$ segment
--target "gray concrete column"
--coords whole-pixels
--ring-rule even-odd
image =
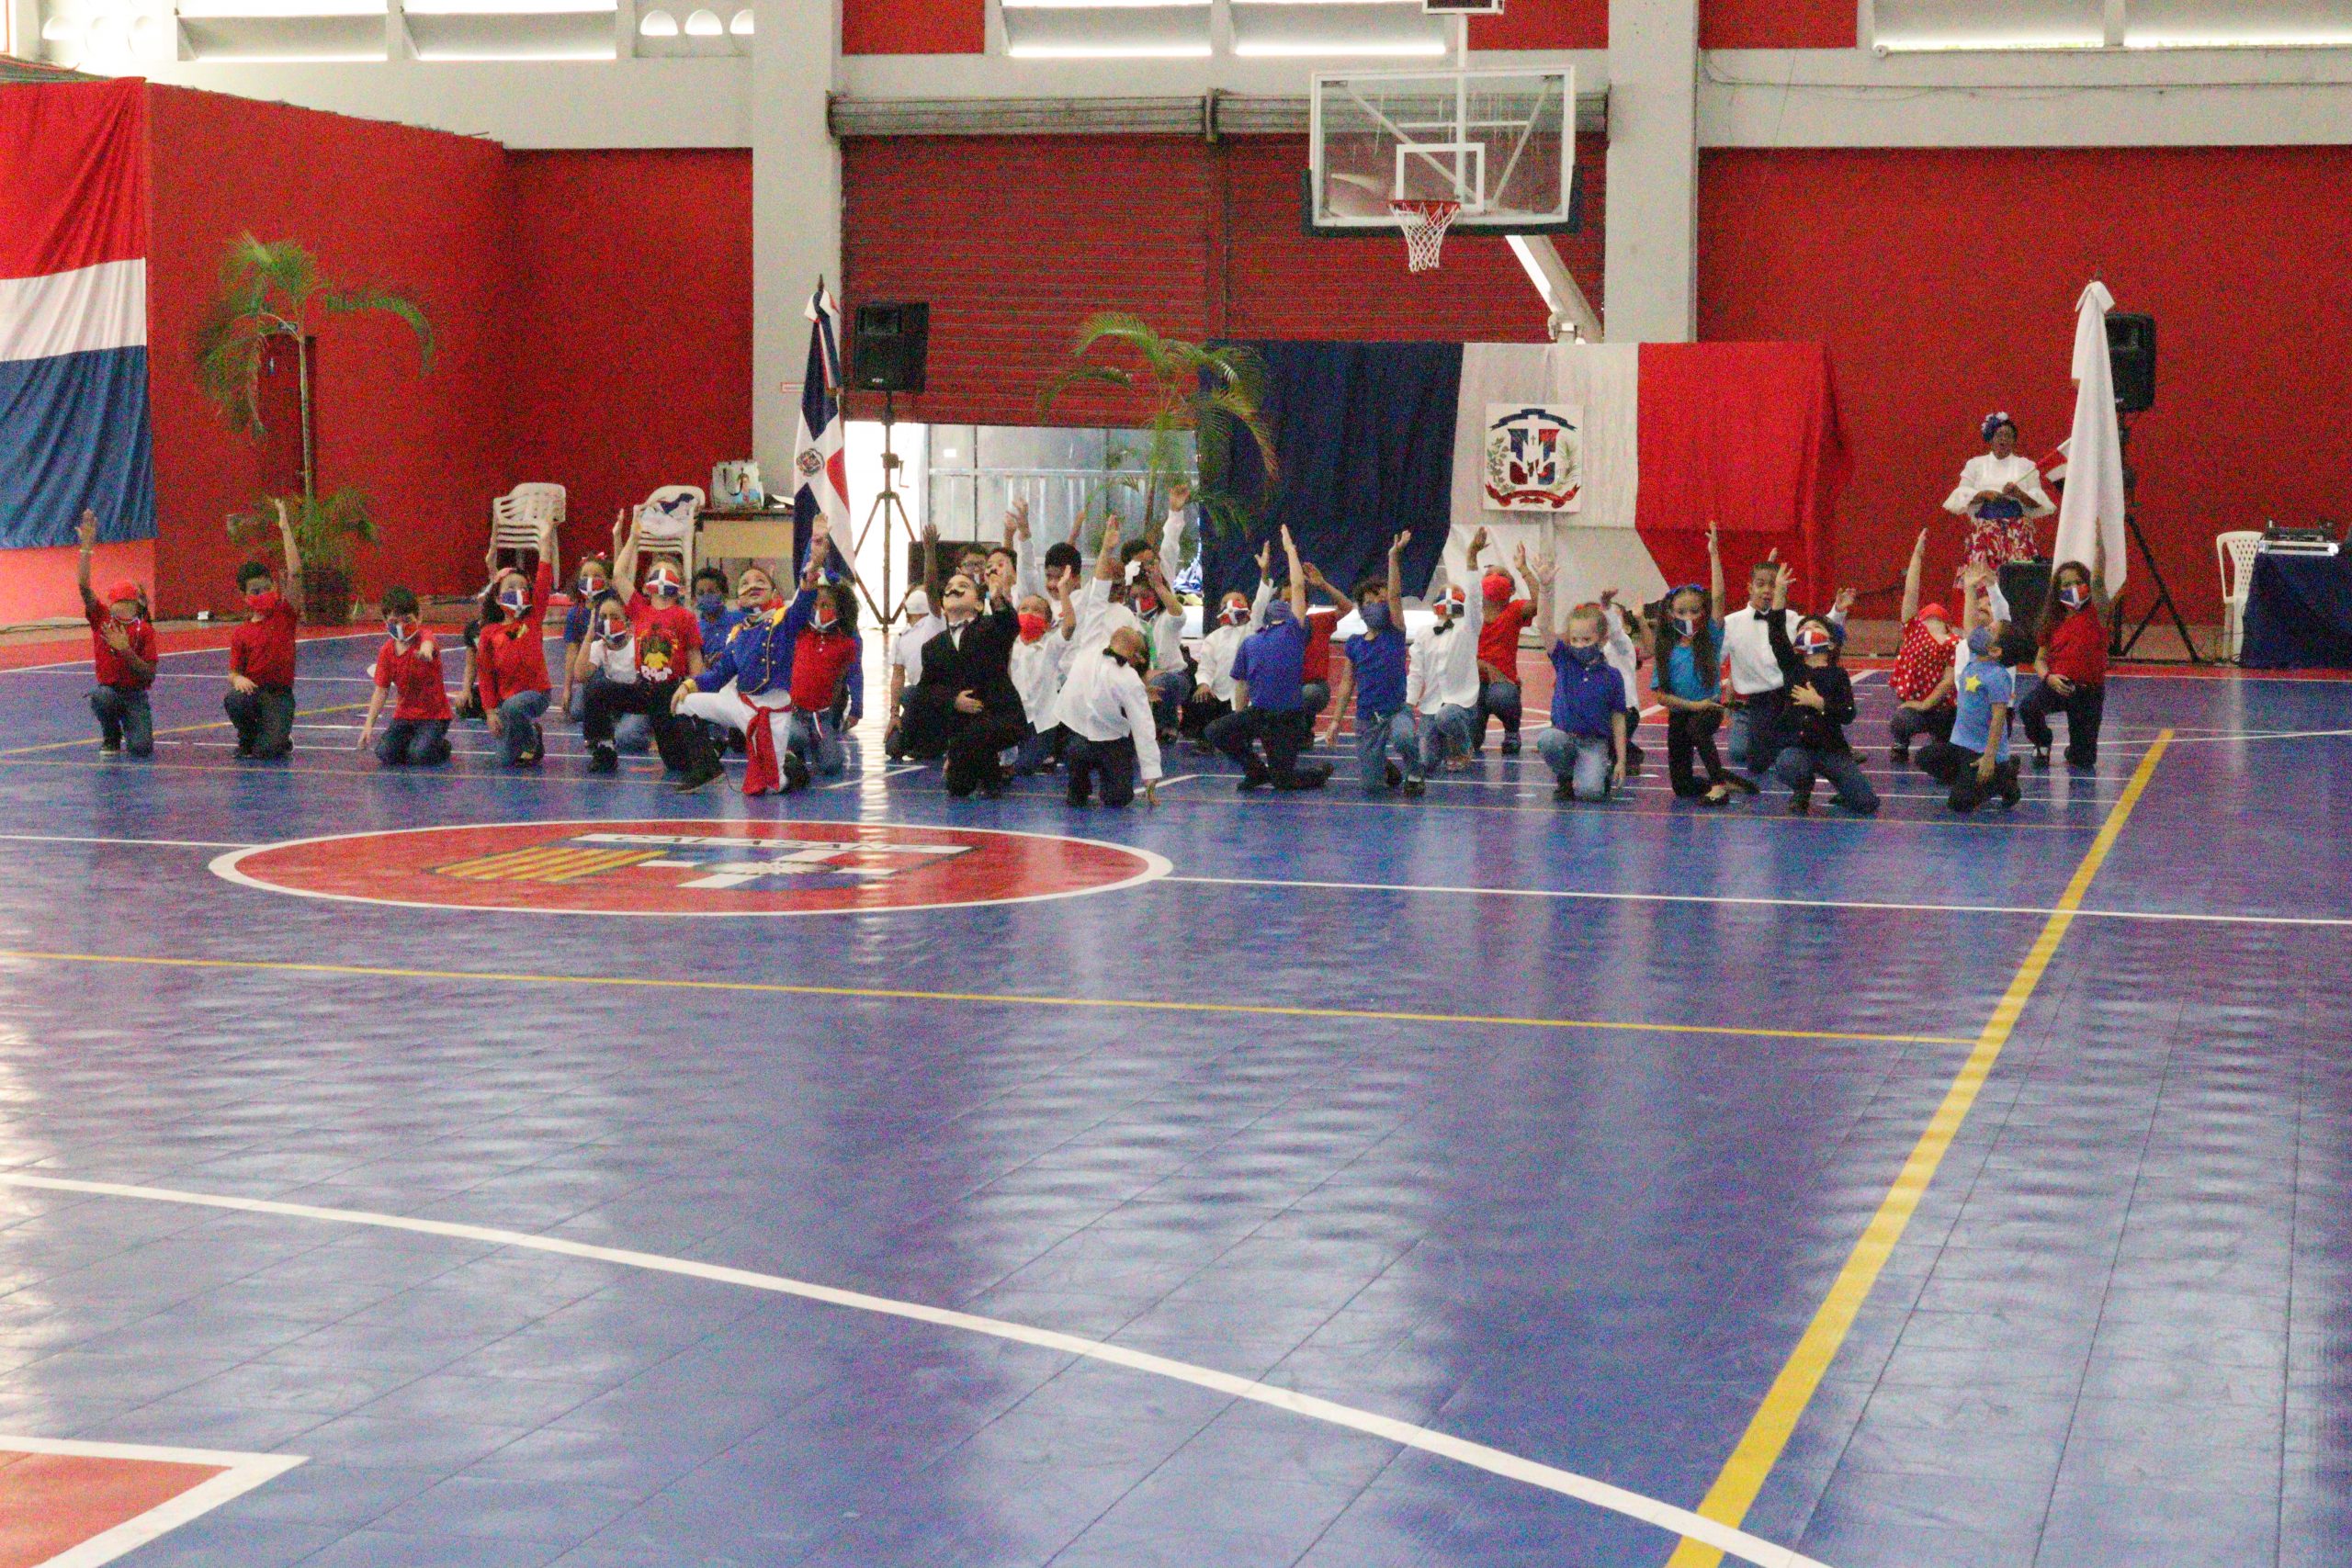
[[[1604,317],[1609,342],[1688,342],[1696,337],[1696,236],[1698,0],[1612,0],[1610,9],[1610,133],[1605,204]]]

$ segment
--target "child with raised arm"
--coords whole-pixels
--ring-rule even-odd
[[[1364,631],[1345,640],[1342,694],[1351,681],[1356,699],[1356,752],[1361,785],[1368,795],[1400,788],[1409,797],[1424,794],[1425,783],[1414,711],[1405,699],[1408,656],[1405,634],[1396,621],[1396,607],[1401,601],[1401,558],[1411,536],[1402,531],[1392,537],[1384,578],[1368,578],[1359,584],[1354,604],[1325,582],[1343,618],[1352,613],[1363,622]]]
[[[1856,713],[1850,679],[1838,662],[1838,630],[1826,616],[1805,615],[1797,620],[1792,635],[1783,612],[1794,573],[1786,564],[1777,567],[1770,615],[1763,618],[1769,644],[1781,671],[1786,699],[1772,742],[1778,751],[1770,771],[1792,790],[1791,813],[1808,814],[1816,776],[1830,781],[1837,803],[1861,817],[1874,814],[1881,805],[1847,741],[1845,730]]]
[[[1306,712],[1302,671],[1309,633],[1306,626],[1306,581],[1295,544],[1285,525],[1280,532],[1288,568],[1286,594],[1268,604],[1264,627],[1243,643],[1233,662],[1235,711],[1209,725],[1205,739],[1244,770],[1238,787],[1244,793],[1270,784],[1280,790],[1309,790],[1323,787],[1330,770],[1319,764],[1301,768],[1296,760],[1311,738],[1311,716]]]
[[[1522,581],[1528,583],[1529,598],[1514,598],[1512,576],[1498,564],[1487,570],[1481,581],[1485,616],[1478,638],[1480,686],[1472,750],[1482,749],[1488,720],[1500,719],[1503,728],[1499,754],[1508,757],[1521,753],[1521,700],[1519,664],[1519,640],[1525,626],[1534,617],[1536,590],[1525,575],[1526,552],[1522,545],[1515,556]]]
[[[826,575],[827,548],[811,548],[804,581],[812,595],[808,622],[796,644],[790,686],[792,707],[787,730],[786,750],[818,777],[837,778],[846,770],[846,752],[832,707],[841,685],[859,662],[863,645],[856,629],[855,591],[848,581]]]
[[[585,692],[574,683],[572,673],[575,651],[596,631],[595,604],[613,585],[613,564],[621,548],[627,515],[626,509],[616,512],[610,555],[593,553],[582,558],[576,568],[571,603],[565,614],[559,660],[560,683],[550,710],[577,723],[584,716]],[[494,546],[488,559],[494,572],[497,552]]]
[[[1727,752],[1732,766],[1759,776],[1773,762],[1773,746],[1783,732],[1783,712],[1789,701],[1784,669],[1776,659],[1767,630],[1767,620],[1781,621],[1784,637],[1790,636],[1796,611],[1773,604],[1776,586],[1786,569],[1777,560],[1777,547],[1749,569],[1747,605],[1724,615],[1722,645],[1728,665],[1725,699],[1732,711]],[[1734,774],[1728,776],[1735,788],[1755,795],[1758,786],[1751,779]],[[1842,609],[1833,608],[1824,624],[1838,631],[1846,619]]]
[[[1537,737],[1537,750],[1555,778],[1555,798],[1602,800],[1625,778],[1625,698],[1623,678],[1605,655],[1606,611],[1595,603],[1573,608],[1550,645],[1549,656],[1555,676],[1549,727]],[[1538,625],[1554,626],[1551,595],[1556,569],[1548,555],[1531,563],[1531,572],[1538,586]]]
[[[232,635],[230,649],[231,673],[222,705],[237,736],[236,756],[264,761],[289,756],[296,709],[295,692],[299,605],[303,596],[302,564],[290,517],[283,502],[275,502],[285,565],[282,587],[266,565],[250,561],[240,567],[236,579],[249,615]]]
[[[1259,582],[1254,596],[1229,590],[1219,599],[1214,623],[1196,645],[1194,688],[1182,711],[1181,732],[1204,745],[1206,727],[1233,710],[1232,664],[1242,644],[1260,628],[1273,592],[1271,567],[1271,539],[1258,552]],[[1317,575],[1311,564],[1307,568],[1312,581]]]
[[[1708,530],[1710,581],[1705,590],[1693,583],[1673,588],[1668,594],[1653,633],[1653,694],[1666,710],[1668,773],[1671,790],[1678,798],[1696,799],[1708,807],[1727,805],[1732,787],[1718,753],[1715,739],[1724,719],[1719,676],[1723,627],[1715,614],[1724,589],[1717,531],[1712,522]],[[1706,777],[1702,783],[1694,768],[1694,761],[1703,765]]]
[[[389,693],[396,698],[392,720],[374,747],[379,761],[387,766],[441,766],[452,753],[446,735],[454,714],[445,686],[438,642],[422,628],[421,604],[413,591],[397,586],[385,588],[380,599],[387,636],[370,671],[374,688],[355,749],[368,750]]]
[[[499,619],[483,626],[477,638],[475,663],[481,705],[490,733],[500,740],[503,764],[510,768],[537,766],[545,754],[540,721],[549,705],[551,684],[544,649],[544,623],[552,590],[555,525],[551,518],[542,527],[535,572],[528,580],[518,568],[504,570],[494,579],[484,615],[496,614]]]
[[[1917,538],[1905,573],[1901,608],[1902,633],[1888,681],[1898,702],[1890,718],[1891,759],[1899,764],[1908,760],[1912,744],[1921,736],[1948,741],[1952,729],[1957,668],[1953,655],[1961,638],[1942,604],[1919,604],[1928,530],[1921,529]]]
[[[1410,649],[1408,700],[1417,707],[1425,773],[1466,767],[1474,738],[1479,688],[1478,643],[1484,598],[1471,596],[1458,581],[1430,602],[1435,622],[1414,637]],[[1465,575],[1478,575],[1478,558],[1489,538],[1483,525],[1474,532],[1465,553]]]
[[[1921,748],[1917,761],[1921,771],[1948,786],[1948,807],[1967,815],[1988,798],[1996,798],[2007,808],[2021,801],[2017,762],[2009,754],[2008,719],[2017,694],[2014,667],[2021,654],[2020,640],[2007,626],[1980,612],[1977,581],[1970,581],[1963,616],[1964,644],[1969,660],[1961,675],[1955,716],[1950,739],[1931,740]],[[1972,561],[1966,570],[1972,578],[1991,579],[1992,570]]]
[[[2096,767],[2104,705],[2104,688],[2108,667],[2108,600],[2104,585],[2104,540],[2096,542],[2092,565],[2068,560],[2056,568],[2042,611],[2033,667],[2041,681],[2018,705],[2017,715],[2025,730],[2037,768],[2048,768],[2054,738],[2049,722],[2052,713],[2064,712],[2070,727],[2065,756],[2070,769],[2087,770]]]
[[[1104,648],[1071,669],[1064,692],[1068,726],[1066,800],[1071,807],[1083,807],[1098,786],[1104,806],[1118,809],[1130,805],[1139,775],[1149,805],[1156,805],[1156,784],[1163,775],[1155,719],[1142,675],[1149,660],[1143,637],[1131,627],[1115,629]]]
[[[77,585],[92,635],[94,670],[97,684],[87,699],[101,728],[101,751],[110,754],[124,751],[134,757],[151,757],[153,746],[150,690],[154,679],[158,654],[155,632],[138,585],[128,581],[112,584],[102,602],[92,589],[92,561],[99,524],[95,513],[85,510],[78,530]]]

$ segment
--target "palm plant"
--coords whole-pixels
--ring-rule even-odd
[[[1263,501],[1201,482],[1201,476],[1229,474],[1235,441],[1245,438],[1253,446],[1268,486],[1279,474],[1272,429],[1264,406],[1265,370],[1259,355],[1243,345],[1211,346],[1162,336],[1136,315],[1114,311],[1095,314],[1083,322],[1069,352],[1070,365],[1050,378],[1038,396],[1041,413],[1074,386],[1091,385],[1141,392],[1154,400],[1145,451],[1145,516],[1156,515],[1167,487],[1190,482],[1209,527],[1243,536],[1262,509]],[[1141,361],[1137,368],[1097,356],[1099,351]],[[1194,437],[1193,455],[1185,452],[1187,432]],[[1193,473],[1192,457],[1197,457],[1199,475]]]
[[[258,437],[265,426],[259,406],[259,383],[271,346],[279,340],[292,341],[299,375],[302,494],[306,503],[316,504],[310,343],[314,324],[322,318],[375,310],[389,312],[407,323],[418,337],[423,370],[430,371],[435,344],[432,328],[417,303],[399,292],[369,286],[338,288],[322,275],[314,254],[296,241],[261,242],[248,231],[231,243],[221,263],[220,291],[208,309],[195,337],[198,378],[202,391],[220,411],[232,431]]]

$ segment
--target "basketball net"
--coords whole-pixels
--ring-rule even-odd
[[[1407,242],[1408,272],[1420,273],[1438,269],[1447,231],[1461,210],[1461,202],[1450,200],[1392,198],[1388,204],[1391,214],[1396,218]]]

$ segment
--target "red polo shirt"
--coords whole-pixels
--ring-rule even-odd
[[[1332,635],[1340,618],[1337,609],[1317,608],[1308,610],[1305,621],[1308,640],[1302,658],[1301,681],[1329,682]]]
[[[548,691],[550,682],[545,657],[543,622],[551,589],[551,565],[542,559],[537,570],[530,601],[522,615],[482,627],[476,639],[477,682],[485,710],[497,708],[507,698],[526,691]]]
[[[436,642],[428,635],[420,635],[405,651],[389,637],[382,646],[373,668],[373,678],[377,688],[397,693],[393,718],[401,721],[449,720],[454,716],[444,684],[440,653]]]
[[[793,707],[808,712],[821,711],[831,706],[842,674],[857,659],[860,649],[859,639],[837,631],[827,633],[810,627],[801,633],[796,646],[790,692]]]
[[[1507,677],[1516,680],[1519,641],[1522,629],[1534,615],[1534,605],[1527,600],[1511,600],[1499,608],[1490,610],[1480,628],[1478,660],[1506,672]]]
[[[2108,671],[2108,634],[2096,609],[2087,605],[2065,614],[2052,628],[2044,643],[2044,658],[2047,671],[2077,685],[2102,685]]]
[[[263,596],[261,607],[232,634],[231,644],[231,671],[262,687],[289,688],[295,680],[298,612],[282,595],[274,592]]]
[[[142,691],[152,687],[157,651],[156,635],[153,624],[143,616],[123,625],[131,653],[149,665],[146,675],[135,674],[124,658],[104,639],[103,627],[113,619],[108,608],[91,600],[85,602],[85,615],[92,629],[93,655],[96,676],[99,684],[125,691]]]

